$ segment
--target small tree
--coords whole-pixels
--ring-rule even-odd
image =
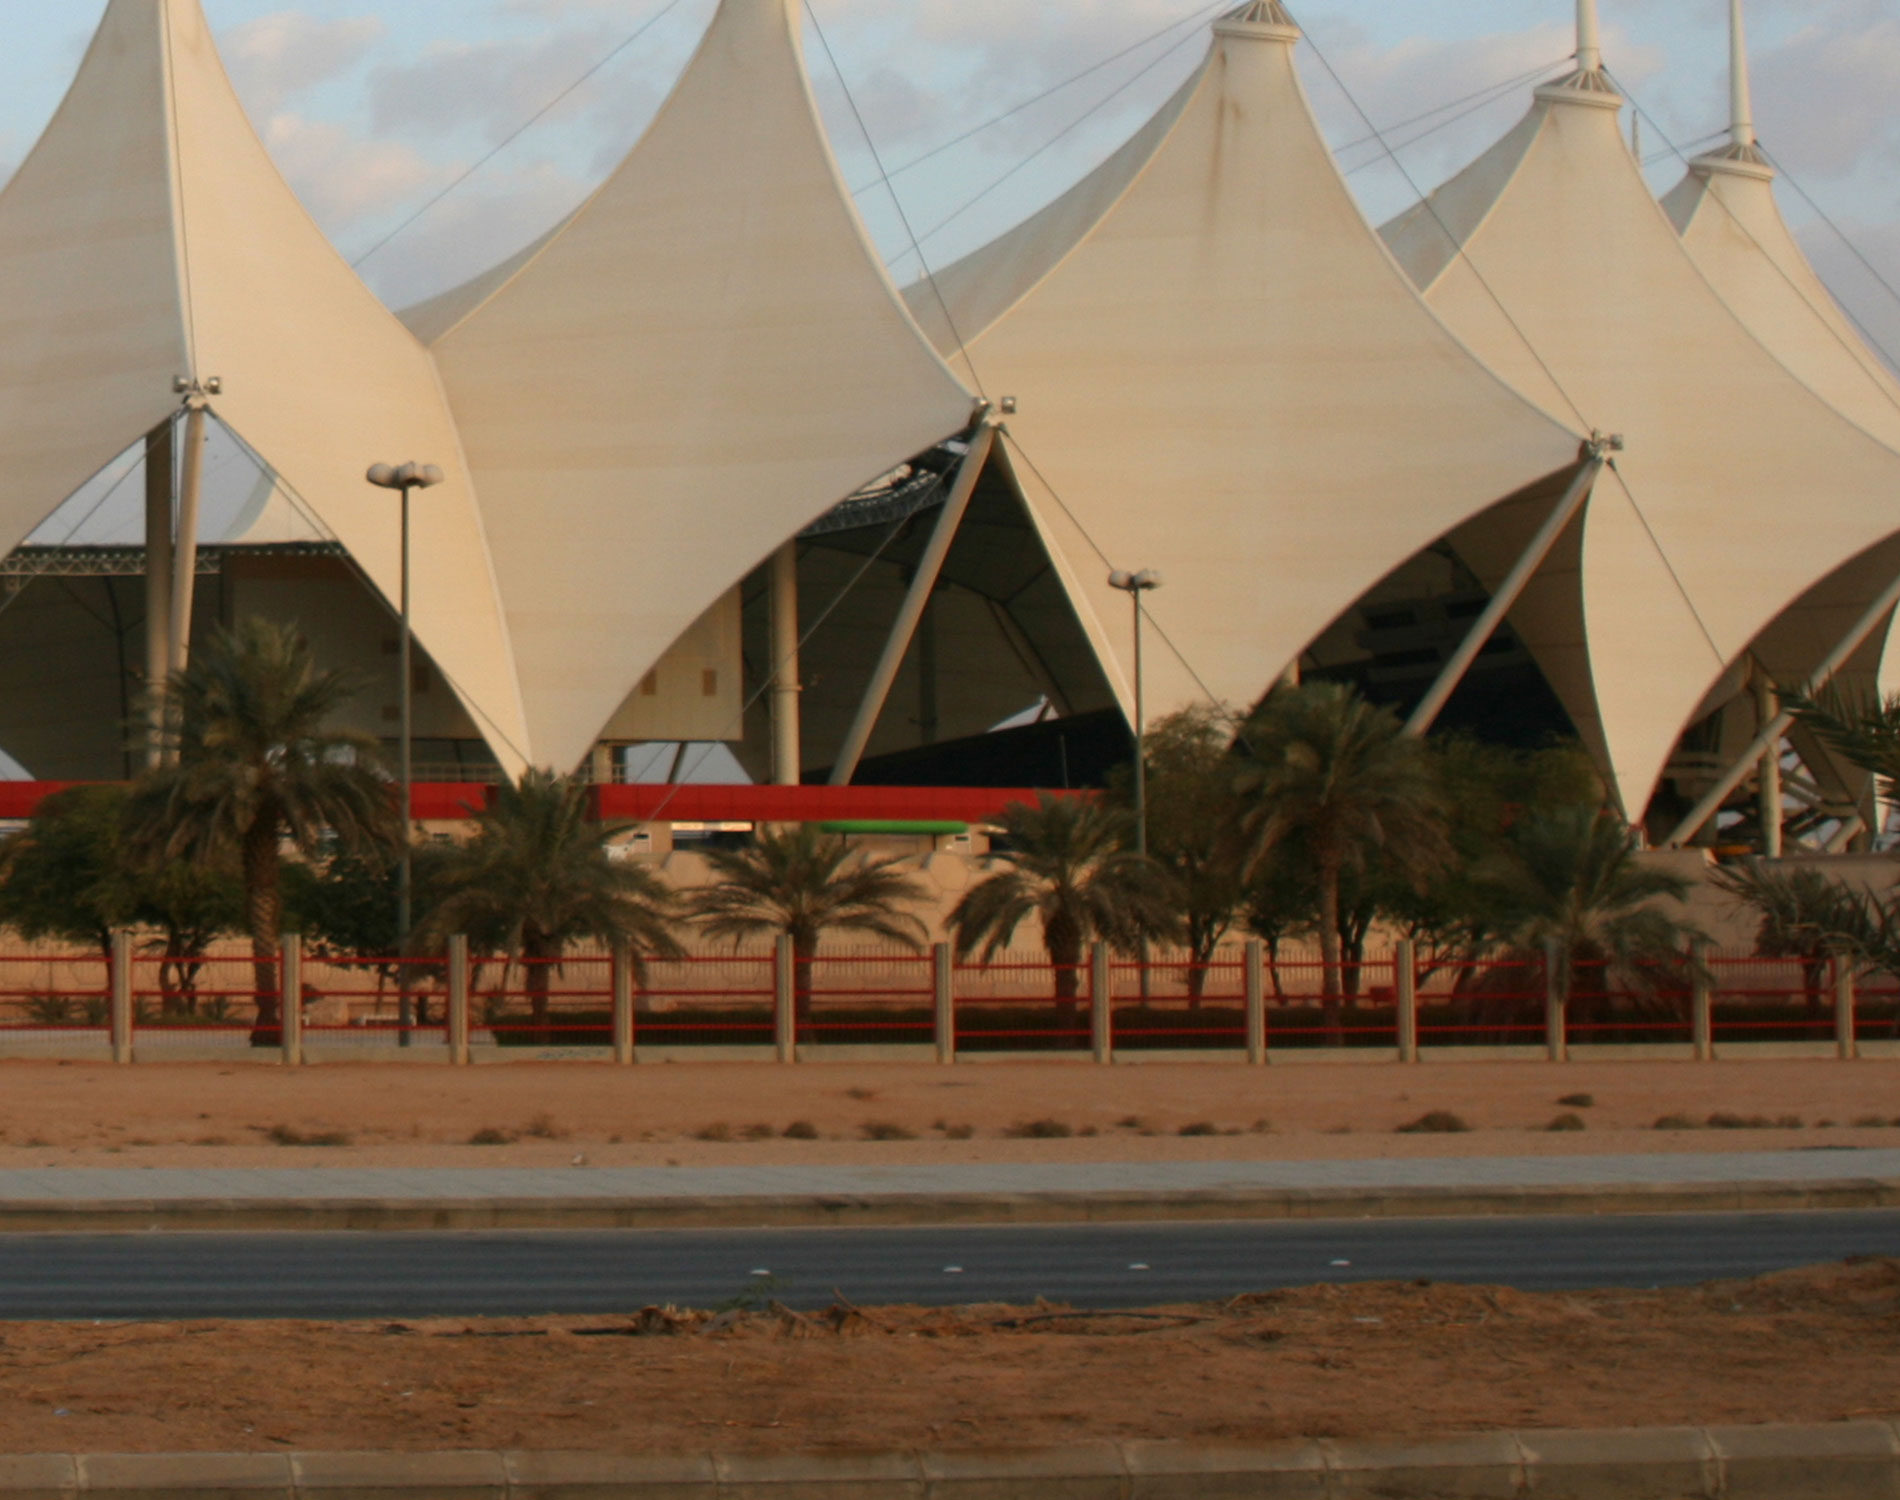
[[[928,900],[926,888],[898,868],[902,858],[859,856],[842,837],[825,835],[809,824],[760,832],[748,847],[707,851],[715,882],[694,893],[688,903],[692,915],[709,937],[741,943],[752,936],[782,936],[790,940],[794,958],[794,1023],[799,1039],[807,1038],[812,1024],[812,969],[822,940],[828,932],[843,932],[889,941],[917,951],[923,946],[928,932],[921,920],[904,908]]]
[[[1044,794],[1035,805],[1014,804],[1001,817],[1002,846],[989,857],[1000,868],[967,891],[947,919],[961,957],[982,949],[986,959],[1008,947],[1024,920],[1037,917],[1055,974],[1055,992],[1072,1018],[1079,989],[1079,971],[1087,944],[1098,938],[1128,952],[1145,940],[1167,940],[1180,931],[1175,890],[1163,869],[1128,848],[1131,826],[1127,814],[1081,798],[1054,798]]]
[[[399,859],[383,851],[345,852],[331,848],[314,861],[289,864],[284,871],[285,924],[305,938],[313,955],[324,959],[354,961],[376,956],[386,960],[375,965],[379,1008],[390,984],[401,985],[406,968],[413,982],[423,977],[402,952],[404,938],[399,928]],[[411,849],[414,909],[426,913],[442,898],[441,870],[453,852],[432,841],[417,841]],[[429,1025],[427,993],[414,993],[418,1025]]]
[[[44,800],[25,830],[0,852],[0,920],[31,941],[50,937],[88,945],[109,958],[114,928],[142,928],[156,931],[147,947],[160,957],[159,982],[165,1014],[197,1013],[196,982],[209,946],[224,934],[242,929],[244,902],[234,872],[225,866],[145,862],[134,857],[124,832],[128,791],[115,785],[73,787]]]
[[[1557,998],[1567,1004],[1581,972],[1593,968],[1601,974],[1606,988],[1652,997],[1683,970],[1685,946],[1702,935],[1695,926],[1670,908],[1684,903],[1691,885],[1685,878],[1640,862],[1629,825],[1610,812],[1572,806],[1528,812],[1509,830],[1506,856],[1493,867],[1489,877],[1507,913],[1506,946],[1521,962],[1532,963],[1547,953],[1554,956]]]
[[[672,931],[678,910],[672,891],[647,866],[616,859],[607,845],[620,829],[591,821],[586,787],[576,779],[531,769],[515,784],[501,786],[492,805],[477,815],[474,835],[464,846],[442,852],[433,879],[441,893],[419,927],[423,940],[437,944],[460,932],[481,945],[521,956],[535,1034],[544,1043],[551,1034],[550,1001],[552,972],[569,948],[582,941],[629,945],[638,964],[647,956],[678,957],[682,951]]]
[[[124,793],[111,785],[72,788],[44,799],[25,829],[0,849],[0,919],[30,942],[50,938],[87,945],[109,959],[114,929],[128,921],[124,870],[126,863],[122,826]]]
[[[318,668],[305,636],[294,627],[249,616],[232,629],[215,632],[184,671],[173,674],[153,711],[168,762],[140,778],[127,804],[125,829],[134,855],[149,861],[239,871],[244,890],[258,1008],[252,1044],[274,1046],[280,1035],[276,980],[282,928],[281,858],[286,846],[309,858],[331,843],[352,850],[389,849],[400,836],[400,818],[387,781],[376,768],[375,742],[335,727],[333,720],[352,694],[343,675]]]
[[[1242,918],[1248,904],[1247,853],[1239,827],[1242,808],[1237,792],[1233,716],[1225,710],[1203,707],[1181,711],[1154,724],[1145,737],[1149,855],[1171,878],[1182,931],[1192,962],[1187,981],[1191,1004],[1198,1005],[1205,991],[1206,973],[1222,943]],[[1113,787],[1118,805],[1128,806],[1131,778],[1120,776]]]
[[[1387,875],[1421,885],[1451,860],[1445,813],[1429,756],[1422,742],[1405,736],[1396,716],[1361,699],[1347,687],[1324,682],[1275,691],[1245,726],[1240,741],[1244,757],[1239,784],[1253,868],[1284,843],[1302,851],[1312,871],[1317,933],[1323,957],[1322,993],[1328,1028],[1335,1040],[1342,1035],[1342,886],[1348,878],[1363,879],[1375,864]]]

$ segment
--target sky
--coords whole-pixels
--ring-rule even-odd
[[[392,306],[403,306],[474,274],[535,237],[583,198],[634,143],[697,43],[715,0],[202,0],[242,97],[280,167],[334,241]],[[1217,4],[1175,0],[808,0],[805,40],[819,102],[867,223],[902,283],[979,245],[1056,194],[1121,142],[1198,62]],[[1318,114],[1369,217],[1377,223],[1408,206],[1511,126],[1537,79],[1559,71],[1573,44],[1570,0],[1310,0],[1292,7],[1308,34],[1300,65]],[[1900,356],[1900,301],[1879,284],[1900,279],[1900,0],[1748,0],[1763,143],[1787,169],[1783,204],[1829,283],[1890,354]],[[1654,187],[1664,192],[1726,117],[1726,0],[1602,0],[1607,63],[1644,113],[1643,146]],[[106,0],[0,0],[11,42],[0,64],[0,173],[11,172],[59,101]]]

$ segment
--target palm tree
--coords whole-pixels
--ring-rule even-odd
[[[768,934],[789,938],[794,958],[794,1020],[798,1037],[804,1040],[811,1027],[812,969],[822,938],[831,931],[854,933],[920,950],[928,934],[923,922],[901,908],[928,900],[928,893],[921,884],[898,869],[901,857],[858,857],[844,838],[825,835],[809,824],[761,832],[747,848],[711,850],[706,854],[716,880],[689,897],[689,911],[709,936],[738,944],[749,938]]]
[[[1758,862],[1719,870],[1713,879],[1717,887],[1753,908],[1759,917],[1755,949],[1759,956],[1798,960],[1802,967],[1807,1014],[1811,1020],[1819,1015],[1827,965],[1843,953],[1869,959],[1880,950],[1884,911],[1869,891],[1831,878],[1812,868],[1778,870]]]
[[[1243,758],[1237,784],[1245,807],[1242,818],[1256,868],[1285,844],[1298,851],[1312,871],[1323,974],[1322,993],[1328,1027],[1337,1037],[1342,1004],[1341,885],[1346,876],[1363,877],[1371,868],[1419,887],[1450,860],[1451,850],[1434,767],[1422,741],[1406,737],[1391,711],[1370,705],[1342,684],[1317,683],[1273,692],[1244,728],[1239,741]]]
[[[361,850],[392,848],[401,837],[401,820],[387,780],[377,768],[375,741],[335,727],[332,720],[353,693],[342,674],[318,668],[306,638],[293,626],[248,616],[233,628],[214,632],[186,669],[173,674],[153,708],[166,761],[139,780],[126,807],[128,841],[136,853],[156,861],[191,863],[207,869],[236,867],[245,892],[245,925],[251,942],[257,1010],[253,1045],[272,1045],[279,1031],[276,977],[281,935],[280,860],[287,846],[306,857],[331,844]]]
[[[637,965],[645,956],[678,957],[683,952],[673,934],[677,903],[668,886],[648,867],[614,858],[607,844],[621,830],[591,820],[586,788],[574,779],[543,770],[529,770],[516,783],[501,785],[492,804],[477,815],[475,832],[467,843],[442,853],[434,878],[441,895],[418,928],[420,937],[434,943],[460,933],[487,948],[522,958],[535,1035],[544,1043],[549,1036],[552,971],[574,943],[586,941],[631,947]]]
[[[1172,884],[1159,866],[1128,848],[1132,822],[1126,814],[1085,799],[1053,798],[1045,794],[1034,805],[1015,803],[1001,815],[1002,845],[989,858],[1003,867],[968,890],[947,918],[960,957],[981,949],[987,959],[1009,946],[1022,923],[1033,916],[1040,920],[1045,948],[1055,969],[1055,994],[1072,1012],[1079,990],[1079,970],[1087,943],[1098,938],[1127,951],[1145,940],[1171,938],[1179,928]]]
[[[1791,691],[1782,693],[1783,707],[1847,762],[1878,777],[1883,802],[1900,801],[1900,695],[1882,698],[1875,694],[1845,689],[1830,689],[1812,698]]]
[[[1605,995],[1614,990],[1654,996],[1668,977],[1680,976],[1686,944],[1703,936],[1693,924],[1668,909],[1668,903],[1683,904],[1692,886],[1689,880],[1639,860],[1629,826],[1612,813],[1575,805],[1533,811],[1509,830],[1506,855],[1488,875],[1507,911],[1505,945],[1512,954],[1527,963],[1547,953],[1553,960],[1557,1000],[1567,1004],[1581,971],[1597,970]]]

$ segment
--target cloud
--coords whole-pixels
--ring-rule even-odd
[[[1786,42],[1758,57],[1755,69],[1758,98],[1757,115],[1776,154],[1801,161],[1807,173],[1825,178],[1845,177],[1864,165],[1900,163],[1900,118],[1894,107],[1900,95],[1900,20],[1876,0],[1832,0],[1817,7],[1817,13]]]
[[[235,86],[253,118],[268,119],[301,93],[348,73],[362,61],[385,34],[385,25],[378,17],[366,16],[327,22],[295,9],[267,14],[232,28],[221,40],[221,48]]]
[[[449,171],[399,143],[363,139],[337,123],[311,120],[291,112],[279,112],[264,123],[261,134],[279,169],[312,214],[333,237],[366,218],[390,212],[443,185]]]

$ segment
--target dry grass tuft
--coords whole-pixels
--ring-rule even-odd
[[[1447,1110],[1433,1110],[1407,1124],[1399,1126],[1396,1133],[1411,1134],[1440,1134],[1469,1133],[1473,1127],[1460,1116]]]
[[[285,1147],[310,1147],[337,1148],[350,1146],[354,1140],[348,1132],[336,1129],[311,1131],[306,1132],[284,1124],[276,1124],[264,1130],[265,1137],[273,1144]]]

